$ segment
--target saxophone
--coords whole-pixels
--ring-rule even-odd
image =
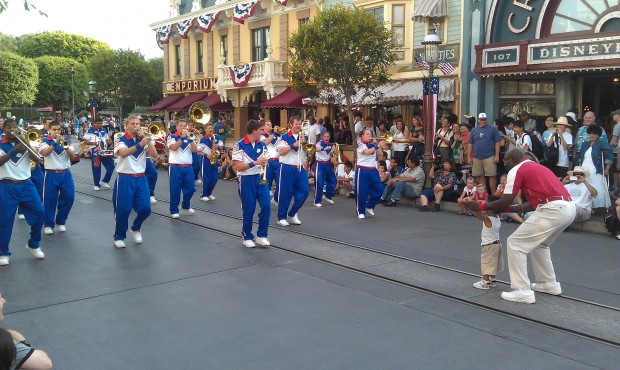
[[[212,140],[211,155],[210,163],[211,165],[215,165],[217,162],[217,160],[221,153],[220,152],[217,148],[217,144],[216,137],[214,134],[211,139]]]

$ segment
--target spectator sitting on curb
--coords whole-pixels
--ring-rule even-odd
[[[451,199],[452,192],[454,185],[456,182],[456,176],[452,168],[451,160],[447,159],[442,162],[441,168],[435,170],[435,166],[432,167],[428,177],[433,179],[434,186],[432,188],[424,190],[420,195],[420,211],[425,212],[431,210],[429,206],[429,199],[435,200],[435,204],[432,209],[433,212],[440,211],[440,204],[441,200],[447,200]]]
[[[344,186],[347,190],[349,198],[355,198],[354,180],[355,182],[355,173],[353,170],[353,165],[350,161],[346,161],[342,167],[339,167],[337,175],[337,190]]]
[[[473,212],[468,210],[465,204],[470,201],[473,200],[477,189],[475,185],[475,179],[472,177],[467,177],[466,185],[462,192],[457,201],[463,211],[458,212],[459,215],[464,215],[473,216]]]
[[[568,172],[568,176],[564,177],[562,182],[569,193],[573,201],[576,205],[576,216],[574,222],[584,222],[590,219],[591,215],[593,199],[597,194],[597,191],[586,179],[589,175],[588,171],[584,168],[580,166],[576,166],[573,170]]]
[[[391,192],[391,196],[390,201],[384,206],[396,206],[400,199],[401,195],[407,198],[414,199],[418,198],[422,192],[422,188],[425,180],[425,175],[423,170],[420,166],[420,159],[414,154],[407,159],[407,169],[396,177],[389,180],[381,198],[383,200],[387,200]]]

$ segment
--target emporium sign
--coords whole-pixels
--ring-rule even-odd
[[[620,37],[607,37],[605,38],[600,38],[558,42],[528,45],[528,64],[536,64],[594,60],[599,59],[609,59],[620,58]]]
[[[196,92],[210,92],[215,91],[216,88],[217,78],[201,78],[203,79],[186,80],[163,82],[163,90],[164,94],[176,94]]]

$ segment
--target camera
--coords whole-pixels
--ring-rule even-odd
[[[571,181],[576,181],[578,180],[577,177],[578,176],[570,176],[569,179]]]

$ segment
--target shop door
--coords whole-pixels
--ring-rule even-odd
[[[589,76],[583,78],[582,97],[581,107],[583,111],[582,114],[589,110],[593,111],[597,117],[597,121],[610,133],[613,123],[610,114],[613,111],[620,108],[620,74],[616,75],[611,75]]]

